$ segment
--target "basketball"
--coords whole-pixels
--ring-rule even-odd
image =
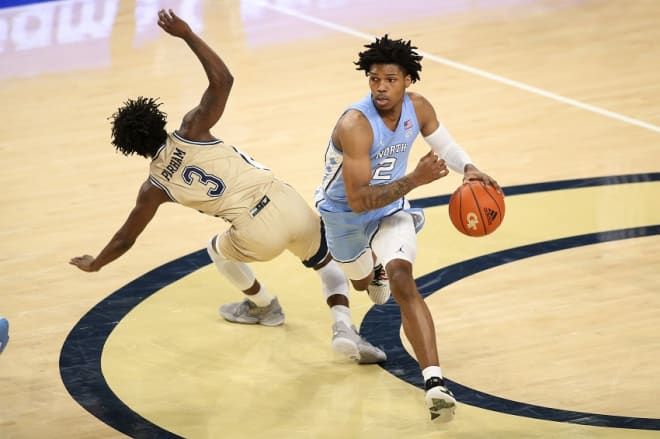
[[[501,225],[505,212],[504,196],[492,186],[479,181],[468,181],[459,186],[450,197],[448,208],[451,221],[457,230],[466,235],[476,237],[485,236],[495,231]]]

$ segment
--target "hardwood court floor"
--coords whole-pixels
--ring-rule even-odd
[[[660,4],[654,0],[628,2],[577,0],[350,2],[339,1],[67,0],[0,8],[0,149],[4,160],[2,184],[0,315],[9,317],[11,342],[0,359],[0,438],[117,438],[126,436],[212,438],[220,437],[315,438],[650,438],[659,437],[660,302],[659,181],[660,163]],[[225,59],[237,79],[229,103],[215,134],[251,153],[312,200],[328,135],[342,109],[368,92],[365,78],[352,64],[363,44],[384,33],[412,40],[424,56],[422,80],[411,87],[433,101],[439,117],[480,166],[507,188],[507,216],[501,229],[483,240],[462,237],[450,227],[443,202],[461,180],[455,174],[410,194],[427,208],[427,225],[420,235],[416,274],[435,317],[443,368],[461,401],[455,422],[441,429],[428,423],[407,342],[400,334],[395,307],[372,308],[364,296],[352,295],[353,318],[370,340],[385,347],[390,359],[384,366],[359,367],[334,356],[330,348],[330,320],[315,277],[288,255],[254,269],[281,298],[288,320],[282,329],[226,325],[216,314],[218,304],[239,298],[203,259],[206,240],[225,226],[178,206],[164,206],[128,254],[94,275],[79,272],[66,263],[73,256],[97,253],[124,220],[147,173],[147,161],[117,155],[109,143],[108,117],[128,96],[159,96],[173,124],[197,102],[206,83],[200,65],[182,42],[162,34],[154,22],[159,7],[171,7],[189,21]],[[427,148],[421,140],[411,154],[411,167]]]

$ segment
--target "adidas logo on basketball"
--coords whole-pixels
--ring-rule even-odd
[[[487,207],[483,209],[486,216],[488,225],[491,225],[496,218],[497,218],[498,212]]]

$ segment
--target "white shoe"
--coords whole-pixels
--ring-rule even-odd
[[[247,298],[240,302],[225,304],[221,306],[219,312],[223,318],[230,322],[248,324],[260,324],[266,326],[277,326],[284,323],[285,317],[277,297],[274,297],[270,304],[264,307],[259,307]]]
[[[431,416],[431,420],[437,423],[445,423],[449,422],[454,418],[456,405],[456,400],[451,391],[446,388],[444,384],[444,380],[438,377],[433,377],[426,381],[425,386],[426,391],[425,396],[426,404]]]
[[[357,329],[352,324],[350,328],[343,322],[338,322],[333,325],[333,337],[332,342],[333,350],[337,353],[352,359],[356,361],[360,364],[371,364],[383,362],[387,358],[385,353],[380,349],[374,346],[365,340],[358,334]]]
[[[375,304],[384,304],[389,300],[391,293],[389,283],[386,271],[383,266],[380,264],[374,268],[374,277],[370,284],[367,287],[367,291],[370,298]]]

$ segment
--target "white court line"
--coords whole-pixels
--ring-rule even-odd
[[[518,81],[513,80],[491,73],[422,51],[417,52],[426,59],[429,59],[438,63],[482,77],[493,81],[501,83],[575,107],[626,123],[659,133],[660,133],[660,127],[647,122],[636,119],[589,104],[585,103],[534,87]],[[266,2],[260,1],[258,5],[272,10],[346,34],[351,35],[369,41],[373,41],[376,37],[345,26],[339,25],[328,21],[313,17],[285,7],[270,4]]]

